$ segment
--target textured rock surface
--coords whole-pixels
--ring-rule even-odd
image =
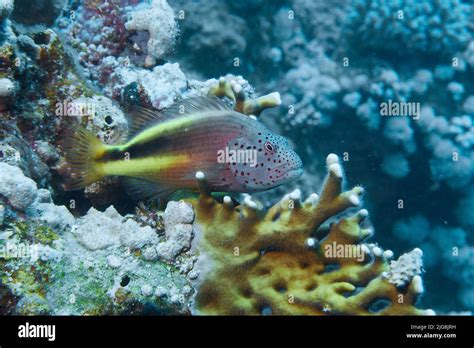
[[[0,163],[0,194],[5,197],[14,208],[21,210],[26,210],[34,201],[37,195],[37,184],[32,180],[25,177],[20,169],[5,163]]]

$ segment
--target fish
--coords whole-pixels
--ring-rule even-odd
[[[303,163],[286,138],[272,132],[260,122],[253,118],[235,111],[218,97],[201,96],[185,99],[174,104],[164,111],[160,112],[138,107],[133,108],[132,114],[129,139],[121,144],[104,144],[92,133],[83,127],[76,124],[67,131],[62,146],[66,165],[65,190],[78,190],[109,176],[121,176],[127,191],[134,199],[151,198],[157,196],[168,195],[177,190],[198,191],[197,172],[204,173],[210,192],[249,193],[268,190],[293,181],[302,175]]]

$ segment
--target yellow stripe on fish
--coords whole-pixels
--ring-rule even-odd
[[[105,162],[101,164],[104,175],[130,176],[141,177],[146,177],[153,181],[159,177],[159,173],[178,166],[182,166],[192,159],[186,155],[161,155],[159,156],[153,156],[135,159],[124,159]]]

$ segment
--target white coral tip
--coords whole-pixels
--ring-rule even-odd
[[[232,202],[232,200],[230,196],[224,196],[223,201],[225,204],[229,204],[229,206]]]
[[[360,204],[360,200],[358,196],[354,194],[351,194],[348,199],[350,203],[354,206],[358,206]]]
[[[435,311],[431,309],[428,309],[424,311],[424,314],[428,316],[435,316],[436,314],[436,312]]]
[[[254,115],[249,115],[250,118],[256,120],[257,120],[257,117]]]
[[[293,200],[293,201],[297,201],[300,200],[301,196],[301,191],[298,189],[296,189],[290,193],[289,198]]]
[[[306,241],[306,245],[311,248],[315,246],[317,244],[317,240],[314,238],[308,238]]]
[[[290,200],[290,194],[285,194],[282,198],[280,202],[286,202],[289,198]]]
[[[383,253],[383,257],[387,259],[391,259],[394,256],[393,251],[389,250],[385,250]]]
[[[363,235],[371,236],[373,233],[374,232],[370,229],[362,229],[361,231]]]
[[[253,201],[251,196],[249,195],[247,196],[246,196],[244,200],[244,204],[250,208],[255,209],[257,208],[257,204]]]
[[[204,180],[205,178],[205,176],[203,172],[199,171],[197,173],[196,171],[195,178],[198,180]]]
[[[318,194],[314,193],[313,193],[306,199],[305,203],[311,204],[315,204],[318,200],[319,198]]]
[[[423,252],[420,248],[417,248],[413,249],[413,252],[418,254],[419,256],[423,256]]]
[[[276,105],[281,105],[282,101],[281,102],[281,97],[279,92],[273,92],[269,94],[268,93],[268,97],[272,99],[274,100],[272,101],[274,101]]]
[[[374,247],[372,250],[373,254],[378,257],[380,257],[381,256],[383,252],[381,248],[377,247]]]
[[[424,289],[423,287],[422,278],[418,275],[417,275],[412,278],[412,286],[415,293],[419,294],[423,293]]]
[[[338,163],[332,163],[334,164],[330,164],[329,167],[328,166],[330,172],[335,176],[339,178],[342,178],[342,168],[340,164]]]
[[[232,90],[233,88],[234,93],[238,94],[240,93],[242,89],[241,85],[235,82],[234,83],[232,86]]]
[[[327,156],[326,161],[327,166],[330,166],[332,164],[339,163],[339,159],[337,155],[332,153]]]
[[[361,209],[358,213],[358,215],[362,218],[366,218],[369,214],[368,210],[366,209]]]

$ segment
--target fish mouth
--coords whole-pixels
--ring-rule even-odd
[[[287,182],[295,180],[299,178],[300,178],[303,173],[303,169],[301,168],[295,168],[297,169],[293,169],[285,173],[284,177],[284,181]]]
[[[293,179],[296,179],[300,177],[303,173],[303,169],[301,168],[296,168],[298,169],[294,169],[290,170],[287,174]]]

